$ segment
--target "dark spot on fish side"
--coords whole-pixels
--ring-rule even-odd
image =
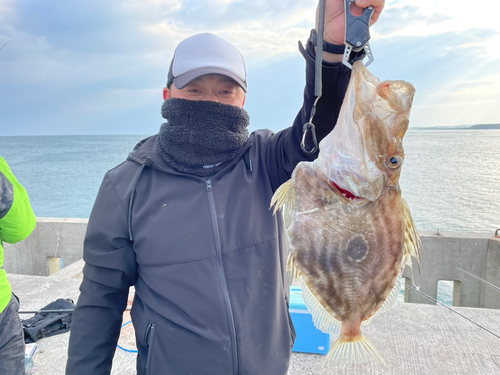
[[[355,262],[357,263],[363,260],[366,256],[368,252],[368,242],[361,236],[357,236],[351,239],[350,239],[344,252],[344,256],[347,261],[351,262]]]

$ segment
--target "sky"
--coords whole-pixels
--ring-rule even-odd
[[[56,0],[0,0],[0,135],[155,134],[163,121],[160,114],[162,95],[170,62],[177,44],[188,36],[202,32],[212,32],[225,38],[237,46],[245,57],[248,76],[248,93],[245,107],[251,118],[250,130],[268,128],[277,131],[291,125],[301,105],[304,83],[304,61],[297,48],[298,41],[305,43],[314,24],[316,0]],[[497,2],[490,0],[479,2],[386,0],[385,8],[379,20],[371,29],[371,45],[375,59],[368,69],[381,80],[406,80],[417,87],[409,128],[500,123],[500,23],[496,12]]]

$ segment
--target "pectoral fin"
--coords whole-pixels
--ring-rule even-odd
[[[288,181],[281,185],[276,191],[273,196],[271,200],[270,209],[274,207],[274,211],[273,212],[274,214],[285,205],[289,191],[291,187],[291,180],[288,180]]]
[[[285,205],[284,218],[285,228],[289,228],[296,208],[295,190],[292,184],[292,180],[288,180],[277,189],[273,196],[271,200],[270,209],[274,207],[274,214]]]

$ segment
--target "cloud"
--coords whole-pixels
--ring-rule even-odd
[[[240,47],[249,62],[257,62],[286,55],[296,51],[296,43],[299,38],[306,39],[313,20],[306,27],[305,22],[312,17],[313,13],[307,16],[306,7],[293,1],[275,2],[256,1],[252,2],[213,0],[209,1],[151,0],[145,1],[129,0],[124,2],[112,1],[103,3],[95,1],[82,2],[74,1],[31,2],[21,1],[9,10],[8,21],[0,25],[0,36],[11,40],[9,53],[0,63],[0,81],[8,83],[17,82],[21,84],[31,83],[51,85],[89,83],[139,74],[150,67],[166,69],[177,43],[191,34],[207,30],[221,35]]]
[[[251,2],[220,0],[212,0],[204,2],[187,1],[183,7],[177,10],[167,19],[160,19],[156,22],[145,24],[141,29],[157,38],[170,41],[175,41],[174,46],[187,36],[197,33],[207,31],[215,33],[227,39],[238,47],[249,62],[257,63],[279,57],[284,58],[291,53],[296,51],[298,39],[307,39],[310,28],[314,26],[314,1],[299,2],[287,0],[282,2],[256,1]]]
[[[81,100],[78,105],[82,113],[88,114],[93,112],[112,111],[120,110],[121,111],[139,108],[155,100],[160,98],[161,91],[157,88],[150,89],[139,89],[135,90],[131,89],[114,89],[104,90],[95,95],[87,97],[85,100]]]
[[[382,15],[381,21],[376,24],[373,28],[373,33],[379,37],[391,37],[395,35],[422,35],[435,33],[436,29],[432,27],[441,25],[445,21],[450,20],[452,17],[448,15],[435,13],[429,14],[424,11],[421,6],[415,5],[394,5],[386,7]]]
[[[54,0],[49,2],[22,0],[0,0],[0,47],[9,40],[9,44],[0,52],[0,96],[1,128],[3,132],[44,132],[99,133],[132,132],[137,123],[150,124],[150,130],[155,131],[160,122],[161,91],[175,46],[183,39],[197,32],[213,32],[227,39],[240,48],[247,62],[250,90],[247,101],[247,107],[257,127],[265,126],[277,130],[291,123],[301,103],[303,84],[304,62],[297,50],[297,40],[305,41],[314,22],[317,0],[298,1],[294,0],[118,0],[100,1]],[[414,124],[469,122],[498,118],[490,99],[500,95],[500,50],[491,47],[500,44],[499,29],[494,12],[480,11],[478,6],[458,7],[448,1],[389,1],[380,19],[371,31],[375,62],[369,68],[382,79],[406,79],[418,87],[411,119]]]
[[[394,35],[374,38],[372,42],[375,58],[372,71],[382,79],[403,79],[412,83],[417,87],[411,118],[412,126],[425,126],[469,124],[499,122],[499,118],[495,111],[494,101],[500,96],[500,56],[492,52],[491,46],[496,43],[498,36],[498,29],[472,27],[464,30],[452,30],[430,34],[404,35]]]

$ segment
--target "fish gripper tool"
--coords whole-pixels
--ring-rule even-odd
[[[350,5],[356,1],[354,0],[345,0],[345,24],[346,28],[345,33],[345,49],[342,63],[352,69],[352,65],[348,62],[352,51],[357,52],[364,50],[369,60],[365,65],[366,67],[374,61],[373,54],[369,43],[370,35],[369,31],[370,21],[374,11],[373,5],[364,9],[361,16],[357,17],[352,14],[350,10]]]

